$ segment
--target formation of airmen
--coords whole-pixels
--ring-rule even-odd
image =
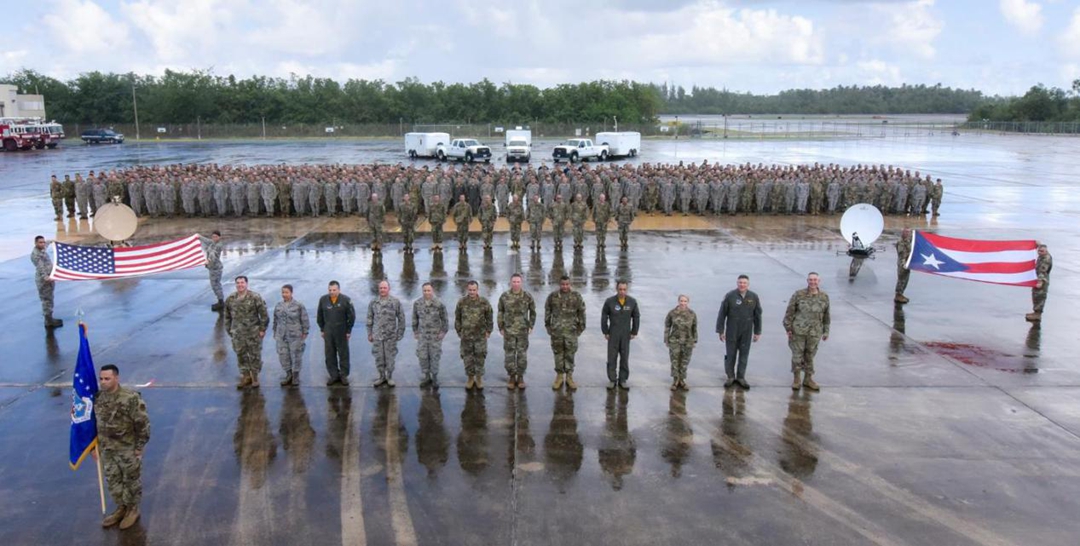
[[[139,217],[228,217],[359,216],[378,221],[389,211],[400,216],[423,215],[433,226],[464,199],[473,216],[480,216],[485,198],[490,200],[498,216],[510,218],[514,201],[522,205],[523,221],[533,222],[527,211],[536,202],[542,203],[550,219],[559,200],[567,207],[568,222],[578,202],[591,214],[603,198],[616,210],[624,199],[633,213],[698,215],[745,214],[834,214],[855,203],[871,203],[886,215],[937,215],[944,192],[942,182],[922,173],[884,165],[808,165],[723,164],[704,162],[700,164],[606,164],[571,167],[474,165],[423,167],[384,164],[258,165],[179,164],[144,166],[64,177],[63,182],[53,175],[50,187],[56,220],[62,219],[65,206],[69,217],[91,218],[99,207],[115,198],[129,205]]]
[[[364,324],[378,376],[372,387],[393,387],[399,343],[410,328],[417,342],[416,356],[423,375],[420,387],[437,388],[443,340],[451,329],[458,335],[460,355],[467,377],[466,390],[483,390],[489,339],[496,330],[503,341],[508,390],[524,389],[529,342],[538,318],[536,298],[524,288],[522,274],[513,273],[508,288],[492,305],[475,280],[468,281],[465,295],[456,302],[452,311],[435,295],[432,283],[424,283],[421,297],[413,302],[409,321],[402,301],[392,294],[389,280],[379,281],[378,295],[369,301]],[[308,309],[294,297],[292,285],[281,286],[281,299],[271,311],[261,295],[249,289],[247,276],[235,277],[236,290],[224,302],[224,324],[232,342],[241,376],[237,389],[258,388],[262,365],[262,344],[268,331],[273,334],[283,373],[280,386],[299,386],[301,362],[311,327]],[[793,389],[820,390],[813,378],[813,363],[820,341],[827,339],[831,322],[829,296],[819,288],[819,274],[809,273],[806,288],[793,293],[782,321],[792,353]],[[761,302],[756,293],[749,291],[749,276],[741,275],[717,314],[716,333],[728,349],[725,387],[751,388],[745,377],[751,341],[757,342],[762,333]],[[578,389],[573,376],[579,339],[586,329],[586,307],[583,297],[572,288],[569,276],[563,275],[557,289],[544,299],[544,324],[554,357],[555,378],[552,389]],[[638,335],[642,312],[626,281],[616,282],[616,294],[606,299],[600,314],[600,329],[607,342],[608,390],[628,390],[630,342]],[[320,298],[315,314],[326,354],[327,386],[349,385],[349,348],[357,314],[352,299],[342,293],[338,281],[329,281],[328,292]],[[669,350],[673,390],[687,390],[686,373],[698,336],[698,321],[686,295],[679,295],[677,305],[665,317],[663,341]]]

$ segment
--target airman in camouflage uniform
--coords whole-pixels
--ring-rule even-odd
[[[118,369],[112,365],[102,366],[99,374],[100,388],[95,398],[94,407],[97,420],[100,455],[110,494],[117,506],[116,510],[104,518],[102,527],[110,527],[119,523],[120,528],[127,530],[140,518],[139,506],[142,494],[141,470],[145,445],[150,441],[150,424],[145,403],[139,393],[120,386]]]
[[[820,388],[813,379],[814,369],[814,359],[820,342],[828,339],[830,324],[830,305],[828,295],[819,289],[819,275],[812,272],[807,277],[807,288],[796,291],[789,301],[783,321],[783,325],[787,334],[792,355],[792,370],[794,377],[792,389],[797,390],[802,386],[817,392]],[[800,379],[802,372],[804,377]]]
[[[214,181],[213,186],[213,193],[216,209],[217,217],[223,217],[226,213],[228,205],[228,198],[229,188],[227,184],[224,180],[219,179]],[[146,201],[149,209],[150,200],[149,191],[149,185],[145,188],[146,192]]]
[[[941,179],[939,177],[931,188],[930,192],[930,196],[932,211],[932,216],[935,217],[939,216],[939,210],[943,196],[943,187]],[[69,211],[71,208],[69,205]]]
[[[78,208],[80,219],[88,219],[88,214],[89,202],[92,196],[90,191],[92,191],[90,183],[86,181],[82,178],[80,173],[76,173],[75,178],[75,197]]]
[[[477,281],[469,281],[467,288],[467,295],[459,300],[455,309],[455,330],[460,339],[460,352],[468,379],[465,389],[482,389],[487,349],[487,341],[493,329],[493,310],[491,304],[480,295]]]
[[[413,203],[409,194],[405,194],[398,214],[398,220],[402,231],[405,249],[405,253],[412,253],[415,239],[416,224],[418,220],[419,211],[417,205]]]
[[[277,196],[277,187],[271,182],[265,179],[259,183],[259,190],[266,213],[266,217],[273,217],[274,213],[274,206]]]
[[[302,366],[307,337],[310,329],[310,320],[305,306],[293,298],[293,286],[286,284],[281,288],[282,300],[276,304],[273,313],[273,325],[272,329],[280,362],[285,375],[279,384],[282,386],[300,386],[300,373]]]
[[[490,250],[492,247],[492,243],[495,224],[498,214],[490,195],[484,195],[480,206],[478,215],[482,230],[483,245],[485,250]]]
[[[307,203],[310,214],[313,217],[318,217],[320,210],[323,206],[323,181],[319,180],[310,180],[307,186]]]
[[[532,296],[522,288],[523,279],[521,274],[515,273],[511,278],[511,288],[500,296],[498,303],[497,326],[504,340],[505,367],[509,377],[508,389],[525,388],[524,375],[527,368],[527,353],[529,345],[529,336],[534,328],[537,316],[535,302]]]
[[[575,249],[579,249],[583,248],[585,228],[585,224],[588,218],[589,209],[582,194],[577,194],[573,203],[570,208],[570,217],[572,228],[572,233]]]
[[[54,174],[50,181],[50,195],[55,215],[55,221],[61,221],[63,216],[64,192],[63,186]]]
[[[595,229],[595,234],[598,248],[602,250],[606,247],[606,237],[609,223],[611,219],[613,211],[605,196],[601,194],[598,201],[593,208],[593,218]]]
[[[527,215],[530,230],[531,248],[534,250],[539,250],[542,236],[543,223],[546,217],[546,212],[540,196],[538,194],[529,204]]]
[[[424,378],[420,383],[421,387],[431,386],[438,389],[438,377],[442,348],[442,342],[449,328],[448,314],[445,305],[435,296],[432,284],[428,282],[422,286],[423,296],[415,301],[412,308],[412,328],[417,344],[416,352]]]
[[[381,251],[384,233],[384,222],[386,210],[379,195],[372,193],[370,203],[368,207],[367,220],[369,227],[372,232],[372,240],[371,249],[377,251]]]
[[[685,295],[679,295],[677,307],[670,311],[665,318],[663,340],[669,351],[672,379],[671,390],[688,389],[685,382],[688,365],[695,345],[698,339],[698,323],[696,313],[689,308],[689,298]]]
[[[615,213],[615,217],[618,227],[621,248],[625,251],[628,247],[629,235],[630,228],[635,216],[635,212],[624,196]]]
[[[910,276],[910,271],[907,266],[907,262],[912,250],[912,233],[910,228],[904,228],[900,237],[895,245],[897,253],[897,282],[895,288],[894,302],[898,304],[906,304],[910,300],[904,295]]]
[[[186,217],[190,218],[194,216],[196,211],[197,188],[191,180],[185,180],[181,186],[181,190],[180,192],[182,205]]]
[[[30,257],[35,269],[35,282],[41,302],[45,329],[51,329],[63,326],[63,321],[53,318],[53,310],[55,282],[49,278],[52,272],[53,264],[47,250],[47,242],[43,236],[36,236],[35,245]]]
[[[266,304],[261,296],[247,288],[248,281],[246,276],[239,276],[235,278],[236,291],[226,299],[224,321],[226,330],[232,339],[233,348],[236,353],[241,379],[236,388],[259,387],[258,376],[262,367],[261,353],[263,340],[269,321]]]
[[[435,193],[432,198],[428,213],[428,220],[431,230],[433,247],[437,251],[441,251],[442,247],[444,226],[447,216],[447,212],[446,205],[442,202],[441,195]]]
[[[572,290],[569,276],[563,275],[560,280],[560,288],[548,296],[545,303],[545,328],[549,336],[553,353],[556,378],[552,386],[557,391],[565,383],[570,390],[578,388],[572,377],[575,366],[574,360],[578,346],[578,340],[586,327],[585,302],[578,292]]]
[[[1036,285],[1032,289],[1033,312],[1026,315],[1026,320],[1036,323],[1041,322],[1041,316],[1044,308],[1048,293],[1049,285],[1049,278],[1052,268],[1052,258],[1045,244],[1040,244],[1037,251],[1038,255],[1036,263],[1036,272],[1037,278]]]
[[[73,218],[76,211],[76,188],[75,184],[67,174],[62,184],[62,190],[61,195],[66,206],[68,218]]]
[[[378,286],[379,297],[369,303],[366,319],[366,326],[368,334],[368,340],[372,345],[372,352],[379,377],[372,385],[378,387],[384,386],[395,387],[392,377],[395,367],[398,343],[404,336],[406,329],[406,319],[400,302],[397,298],[390,295],[390,283],[384,279]]]
[[[469,227],[472,220],[472,210],[463,193],[459,198],[458,202],[454,205],[451,212],[455,223],[458,242],[460,249],[464,250],[467,247]]]
[[[221,282],[223,270],[221,259],[223,248],[220,231],[214,230],[210,238],[200,236],[200,240],[204,246],[204,250],[206,257],[206,262],[205,266],[208,270],[210,284],[213,292],[218,302],[211,306],[211,311],[222,311],[224,307],[224,295]]]
[[[555,250],[558,251],[562,249],[562,243],[565,233],[565,226],[569,216],[568,206],[563,200],[561,194],[556,194],[554,203],[550,208],[549,214],[552,224],[552,230]]]
[[[520,248],[522,225],[525,219],[525,212],[518,195],[511,195],[507,206],[506,215],[508,220],[512,250],[519,250]]]

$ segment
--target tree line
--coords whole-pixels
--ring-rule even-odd
[[[617,118],[620,123],[654,123],[660,114],[821,114],[969,113],[988,100],[979,91],[935,86],[841,86],[824,90],[788,90],[775,95],[759,95],[695,86],[688,91],[681,86],[623,81],[597,81],[542,88],[533,85],[506,83],[498,85],[486,79],[471,84],[435,82],[426,84],[413,77],[394,83],[377,80],[348,79],[342,83],[334,79],[295,75],[289,78],[217,76],[208,70],[178,71],[166,70],[162,76],[87,72],[65,82],[25,68],[1,78],[0,82],[17,85],[23,93],[43,93],[49,117],[62,123],[85,124],[133,123],[137,104],[139,121],[150,124],[209,123],[236,124],[264,122],[278,124],[389,123],[454,123],[603,122]]]
[[[1048,88],[1041,84],[1034,86],[1021,97],[997,98],[985,102],[974,109],[969,116],[969,121],[1028,122],[1080,122],[1080,79],[1075,79],[1069,91],[1054,87]]]

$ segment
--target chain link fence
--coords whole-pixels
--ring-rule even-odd
[[[962,132],[1014,134],[1080,135],[1080,122],[938,122],[858,120],[836,121],[788,120],[778,117],[774,119],[751,120],[745,119],[703,122],[664,122],[653,124],[618,124],[617,131],[638,131],[643,137],[743,139],[795,139],[924,138],[956,135]],[[597,132],[617,130],[613,124],[603,123],[550,122],[516,123],[411,124],[398,123],[327,124],[141,124],[138,133],[134,124],[75,125],[67,127],[67,134],[76,138],[84,130],[106,126],[124,134],[127,139],[155,140],[198,139],[273,139],[306,138],[330,140],[340,138],[400,138],[407,132],[445,132],[455,137],[501,140],[506,130],[519,128],[532,130],[534,138],[552,139],[594,136]]]

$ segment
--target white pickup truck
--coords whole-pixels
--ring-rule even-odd
[[[486,163],[490,162],[492,155],[491,149],[474,139],[454,139],[449,146],[440,145],[437,150],[437,157],[439,161],[450,160],[459,160],[463,162],[470,163],[478,160],[482,160]]]
[[[552,156],[555,164],[564,159],[572,163],[578,161],[586,161],[590,159],[595,159],[601,161],[605,161],[609,154],[607,145],[594,145],[591,139],[568,139],[565,144],[555,146]]]

